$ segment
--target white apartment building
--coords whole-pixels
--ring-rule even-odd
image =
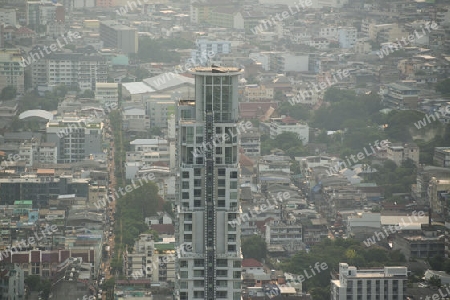
[[[17,10],[13,9],[0,8],[0,24],[2,23],[7,24],[12,26],[16,26],[16,20],[17,22],[16,15],[16,11]]]
[[[20,160],[25,161],[26,166],[32,166],[33,164],[34,151],[33,151],[36,146],[36,142],[34,143],[22,143],[19,147],[19,152]]]
[[[124,130],[128,131],[145,132],[150,128],[150,119],[146,114],[144,108],[134,107],[127,107],[129,108],[124,108],[122,114]]]
[[[330,42],[328,39],[324,38],[313,38],[313,39],[303,42],[307,45],[311,47],[313,47],[317,49],[328,49],[330,44]]]
[[[363,269],[357,270],[356,267],[350,266],[346,263],[339,263],[339,280],[331,280],[331,300],[375,300],[379,299],[394,300],[399,300],[404,299],[404,293],[406,289],[406,283],[408,278],[407,267],[385,267],[382,269]]]
[[[195,101],[181,100],[178,106],[178,161],[179,171],[176,227],[176,236],[177,246],[184,250],[177,257],[176,267],[177,275],[175,298],[181,300],[194,299],[213,300],[220,299],[241,300],[241,266],[242,256],[241,249],[240,226],[233,226],[228,223],[239,217],[240,206],[239,201],[239,138],[237,133],[238,107],[238,79],[244,70],[238,68],[214,67],[209,68],[201,67],[190,70],[195,77]],[[216,140],[226,133],[230,136],[222,142]]]
[[[18,94],[24,94],[24,67],[20,64],[22,61],[22,56],[19,49],[0,49],[0,91],[7,86],[12,86],[16,88]]]
[[[442,25],[450,23],[450,8],[440,8],[436,13],[436,20],[438,24]]]
[[[254,101],[269,100],[273,100],[274,94],[274,89],[272,88],[267,87],[263,85],[251,84],[244,86],[244,93],[243,97],[245,101]]]
[[[119,95],[118,88],[119,90],[118,83],[112,83],[100,82],[96,84],[95,89],[95,97],[96,101],[99,101],[102,106],[111,107],[113,103],[117,108],[118,106]]]
[[[21,300],[25,298],[25,289],[24,278],[25,280],[24,270],[17,264],[12,264],[8,266],[9,270],[7,269],[3,270],[7,273],[0,279],[0,296],[2,299],[15,300]]]
[[[261,134],[257,131],[247,131],[249,132],[245,132],[241,133],[241,144],[240,144],[242,151],[243,149],[244,154],[250,157],[259,157],[261,153],[260,151],[261,145],[260,138]]]
[[[152,279],[153,282],[174,282],[176,274],[175,271],[175,255],[176,251],[173,243],[168,243],[160,242],[155,244],[155,249],[152,260],[155,267],[153,268]]]
[[[347,0],[312,0],[312,4],[311,7],[314,8],[322,8],[326,7],[333,8],[342,8],[346,3],[347,5],[349,1]]]
[[[319,37],[337,40],[338,36],[338,27],[334,26],[330,27],[321,27],[319,31]]]
[[[152,278],[153,271],[152,258],[154,250],[154,242],[152,234],[141,234],[137,240],[134,245],[133,251],[125,250],[123,256],[123,267],[125,275],[129,278]]]
[[[37,146],[37,150],[36,155],[34,158],[34,162],[36,163],[49,164],[57,164],[57,147],[55,143],[41,143],[41,144]]]
[[[208,57],[208,55],[213,58],[218,55],[225,54],[231,54],[231,41],[210,41],[206,39],[200,39],[196,41],[197,50],[192,50],[191,57],[198,65],[201,61],[205,61]]]
[[[57,21],[62,22],[65,20],[65,10],[63,4],[55,4],[51,2],[35,1],[26,1],[26,18],[27,26],[35,30],[41,25],[46,25],[53,22]]]
[[[266,52],[252,53],[249,54],[249,58],[261,63],[262,68],[267,71],[274,71],[282,73],[285,72],[291,72],[295,71],[302,72],[308,71],[309,59],[309,55],[306,55],[291,53],[276,51],[264,51]],[[306,41],[302,43],[307,43],[310,41]]]
[[[127,152],[126,155],[126,161],[127,163],[131,163],[140,162],[142,166],[147,165],[151,165],[154,163],[159,162],[163,162],[169,164],[170,162],[170,155],[168,150],[163,150],[165,151],[154,151],[144,152],[146,151],[140,152]]]
[[[156,283],[165,282],[174,282],[175,278],[175,252],[174,243],[160,242],[154,242],[152,234],[141,234],[135,243],[133,251],[128,251],[128,248],[124,253],[123,268],[127,277],[137,279],[142,278],[146,278]]]
[[[59,85],[64,85],[69,86],[76,85],[83,91],[88,90],[96,91],[96,83],[100,82],[107,83],[107,75],[108,63],[105,57],[98,55],[89,56],[78,53],[52,53],[37,60],[32,65],[32,83],[33,87],[38,87],[46,89],[51,89]]]
[[[149,118],[151,127],[166,128],[168,127],[168,121],[171,116],[175,115],[176,105],[176,101],[171,99],[172,97],[155,96],[158,98],[151,98],[146,101],[146,112]],[[166,100],[161,98],[169,98]]]
[[[341,48],[351,48],[355,45],[357,36],[357,29],[354,27],[338,27],[332,26],[334,27],[325,27],[320,29],[319,33],[319,37],[338,41]]]
[[[309,55],[300,55],[289,53],[279,53],[273,62],[276,63],[270,68],[274,71],[281,72],[304,72],[308,71],[309,59]]]
[[[133,151],[138,152],[161,152],[165,154],[168,154],[168,141],[164,139],[136,139],[132,141],[131,140],[130,144]]]
[[[296,134],[301,141],[302,139],[303,145],[307,144],[309,141],[309,126],[298,121],[288,117],[282,118],[271,118],[272,122],[270,124],[270,138],[275,139],[279,135],[284,132],[292,132]]]
[[[297,247],[302,244],[302,224],[294,220],[288,220],[284,221],[276,220],[272,220],[266,223],[265,240],[267,245],[280,245]]]
[[[357,29],[354,27],[339,27],[338,32],[338,39],[340,47],[341,48],[347,49],[352,48],[355,46],[357,38]]]

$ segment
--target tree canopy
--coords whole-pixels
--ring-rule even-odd
[[[139,41],[138,53],[137,55],[139,59],[143,62],[168,62],[166,63],[178,62],[180,61],[181,55],[175,51],[168,51],[168,49],[188,49],[193,48],[193,42],[182,39],[167,39],[159,38],[161,39],[140,38]]]
[[[242,248],[242,253],[245,259],[249,258],[253,258],[259,261],[261,261],[266,258],[267,252],[267,248],[266,243],[260,236],[254,235],[253,236],[247,237],[242,239],[241,250]]]
[[[3,88],[0,94],[0,100],[10,100],[15,98],[17,94],[16,88],[12,86],[7,86]]]
[[[391,266],[401,264],[406,261],[404,256],[397,251],[389,251],[384,248],[373,246],[368,248],[364,246],[359,242],[351,239],[338,239],[332,240],[326,239],[316,245],[307,253],[303,252],[299,252],[291,258],[287,259],[280,264],[283,271],[290,272],[297,275],[304,275],[305,271],[311,275],[310,269],[317,263],[325,263],[329,268],[307,279],[303,283],[303,287],[310,292],[314,299],[319,300],[329,300],[330,280],[330,271],[338,271],[339,263],[345,262],[352,266],[361,267],[376,267]]]
[[[443,95],[450,95],[450,78],[448,78],[440,82],[436,85],[436,91],[442,94]]]

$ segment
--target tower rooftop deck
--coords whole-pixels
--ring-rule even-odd
[[[210,66],[212,67],[198,67],[190,69],[189,72],[193,74],[200,75],[205,75],[205,73],[208,73],[208,75],[216,75],[220,76],[225,74],[230,75],[237,75],[242,74],[244,70],[240,68],[234,67],[233,67],[232,67]]]

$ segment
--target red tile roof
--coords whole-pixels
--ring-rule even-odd
[[[155,162],[151,165],[154,166],[165,167],[169,167],[169,165],[167,163],[163,162]]]
[[[240,164],[243,166],[248,166],[253,167],[254,163],[250,158],[243,154],[241,154],[240,157]]]
[[[239,103],[239,107],[240,115],[243,118],[252,118],[264,116],[267,111],[271,107],[272,107],[276,109],[279,105],[275,102],[241,102],[243,103]]]
[[[247,258],[249,259],[243,259],[242,262],[242,267],[245,268],[249,268],[253,267],[255,268],[264,266],[261,263],[255,259],[251,258]]]
[[[17,254],[13,253],[12,256],[12,263],[29,263],[29,255],[28,253],[24,254]]]
[[[40,258],[41,251],[31,251],[31,262],[33,263],[37,263],[41,261],[41,256]]]
[[[289,124],[297,124],[298,122],[299,121],[289,116],[288,116],[282,119],[283,124],[284,123]]]
[[[42,253],[42,262],[55,263],[59,263],[59,254],[56,252],[52,252],[50,253]]]

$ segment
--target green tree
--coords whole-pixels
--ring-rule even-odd
[[[15,87],[11,86],[7,86],[3,88],[0,94],[0,99],[3,100],[10,100],[15,98],[17,94],[17,91]]]
[[[150,128],[149,131],[150,136],[161,136],[162,134],[162,132],[160,128],[158,127],[153,126],[153,127]]]
[[[267,253],[267,249],[266,242],[260,237],[256,235],[253,235],[253,236],[245,238],[242,239],[242,242],[241,247],[244,258],[253,258],[259,261],[266,258]]]
[[[94,91],[90,90],[85,90],[83,93],[79,94],[79,98],[94,98],[95,96],[95,95]]]
[[[428,280],[428,283],[432,286],[437,287],[435,288],[440,288],[442,284],[441,285],[441,280],[438,276],[434,275]]]
[[[68,49],[74,51],[76,50],[76,45],[72,44],[67,44],[67,45],[63,47],[66,49]]]
[[[174,39],[162,39],[140,38],[139,41],[138,53],[137,58],[143,62],[166,62],[170,63],[175,62],[179,62],[181,58],[181,54],[175,51],[168,51],[168,49],[189,49],[193,47],[193,42],[178,38]]]
[[[141,68],[136,68],[133,75],[136,76],[136,81],[141,81],[146,78],[150,77],[150,73],[147,69]]]
[[[31,291],[36,291],[39,289],[39,285],[41,281],[41,280],[40,276],[36,275],[30,275],[25,278],[24,283],[28,286]]]
[[[450,93],[450,78],[449,78],[439,82],[436,86],[436,91],[442,94],[443,95],[449,95]]]
[[[291,132],[284,132],[279,135],[274,138],[276,139],[271,139],[267,136],[261,136],[261,151],[263,155],[270,154],[271,150],[278,148],[284,151],[287,155],[292,157],[299,156],[307,154],[307,151],[303,146],[302,142],[295,133]]]
[[[30,275],[26,277],[24,281],[31,291],[37,291],[41,292],[41,297],[45,300],[49,299],[49,296],[51,291],[52,285],[50,281],[48,280],[41,279],[38,275]]]
[[[287,115],[297,120],[299,120],[308,121],[310,117],[310,110],[311,110],[308,106],[304,104],[300,104],[292,105],[288,102],[282,102],[280,106],[278,108],[278,112],[282,115]]]

